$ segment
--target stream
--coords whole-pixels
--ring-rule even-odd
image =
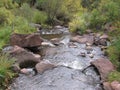
[[[52,63],[57,66],[56,68],[49,70],[46,71],[42,74],[38,74],[34,76],[33,75],[29,75],[19,74],[19,78],[18,76],[11,85],[11,90],[103,90],[100,79],[100,76],[95,67],[91,66],[90,63],[92,61],[96,60],[96,59],[104,57],[103,52],[102,52],[100,47],[96,46],[92,46],[92,50],[89,51],[85,49],[86,45],[75,42],[71,42],[70,40],[71,34],[70,34],[68,29],[66,28],[61,28],[63,29],[56,30],[56,33],[53,29],[53,31],[48,31],[48,32],[44,30],[40,32],[45,40],[45,41],[50,43],[49,46],[44,46],[41,48],[40,49],[43,57],[42,57],[44,61],[48,61],[48,62]],[[60,41],[59,45],[53,45],[49,40],[55,38],[59,38],[60,40]],[[89,53],[88,52],[92,53],[95,56],[91,58]],[[84,57],[79,54],[84,53],[85,53],[86,56]]]

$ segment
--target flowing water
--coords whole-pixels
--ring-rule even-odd
[[[54,34],[54,38],[59,37],[60,39],[60,43],[58,46],[50,47],[45,47],[42,52],[44,56],[43,55],[43,60],[48,61],[56,65],[57,67],[51,70],[48,70],[46,71],[42,74],[38,74],[34,76],[20,74],[18,78],[15,79],[11,86],[11,90],[103,90],[101,83],[99,74],[98,73],[94,67],[90,65],[90,62],[102,57],[104,57],[103,53],[100,48],[101,47],[93,46],[91,51],[89,51],[85,49],[86,45],[75,42],[70,42],[70,37],[72,36],[68,33],[69,32],[64,30],[64,32],[68,32],[67,33],[59,35]],[[47,35],[42,35],[44,36],[50,39],[51,38],[53,38],[53,34],[52,36],[49,32]],[[84,52],[86,55],[86,57],[82,57],[80,54]],[[95,57],[91,58],[89,53],[88,52],[92,53],[94,56]]]

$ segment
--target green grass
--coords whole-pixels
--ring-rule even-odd
[[[111,72],[108,76],[108,81],[112,82],[113,81],[119,81],[120,83],[120,72],[116,71]]]
[[[15,75],[11,70],[10,68],[13,64],[15,60],[16,59],[10,58],[8,54],[0,54],[0,87],[6,87],[9,83],[9,82],[13,77]]]
[[[12,28],[9,26],[3,26],[1,27],[0,28],[0,49],[3,49],[1,48],[9,42],[9,40],[10,36],[12,32]]]

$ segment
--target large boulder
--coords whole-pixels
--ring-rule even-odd
[[[41,62],[37,64],[36,63],[35,69],[36,69],[38,73],[42,74],[43,73],[47,70],[53,69],[55,66],[56,68],[56,66],[47,61],[43,61]]]
[[[12,34],[10,38],[10,44],[12,45],[16,45],[22,47],[37,47],[41,45],[42,40],[40,36],[40,34],[18,34],[14,33],[16,34]]]
[[[25,67],[31,67],[35,66],[35,64],[39,63],[41,60],[41,56],[37,54],[35,54],[24,49],[18,46],[14,46],[12,50],[9,51],[10,55],[15,58],[16,58],[16,64],[17,62],[20,66],[20,67],[24,68]]]
[[[109,73],[115,70],[115,68],[111,62],[107,59],[106,59],[100,58],[102,59],[98,59],[90,63],[95,66],[99,72],[100,76],[101,74],[101,79],[102,81],[106,81],[107,77]]]

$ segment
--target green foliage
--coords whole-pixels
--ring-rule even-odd
[[[29,21],[30,23],[33,17],[34,11],[34,9],[33,8],[29,8],[31,7],[26,3],[25,3],[19,8],[13,9],[13,12],[15,16],[18,16],[23,17]]]
[[[3,26],[5,27],[0,27],[0,51],[4,45],[6,45],[9,41],[10,36],[12,32],[12,28],[9,26]]]
[[[47,20],[47,16],[45,12],[40,11],[36,10],[34,13],[33,19],[33,23],[41,24],[45,24]]]
[[[78,33],[83,34],[86,28],[84,19],[79,17],[76,17],[76,18],[72,20],[69,24],[70,31],[73,32],[80,32]]]
[[[96,9],[95,9],[91,12],[90,23],[89,27],[91,28],[94,28],[98,30],[101,29],[102,29],[102,27],[105,23],[107,18],[109,17],[102,15],[101,16],[101,12],[100,12]]]
[[[36,31],[34,27],[30,26],[29,22],[24,18],[19,16],[16,16],[16,17],[13,24],[13,28],[15,33],[19,33],[23,34],[28,33],[32,33]]]
[[[116,71],[111,72],[108,76],[108,81],[112,82],[113,81],[119,81],[120,83],[120,72]]]
[[[93,9],[98,7],[101,0],[81,0],[81,5],[85,8],[86,8],[90,11],[94,10]]]
[[[115,39],[115,43],[114,41],[111,46],[110,45],[107,51],[109,56],[109,57],[111,61],[118,69],[120,72],[119,66],[120,68],[120,36],[119,39],[118,37],[116,41]]]
[[[8,9],[12,9],[18,6],[15,2],[13,5],[12,0],[0,0],[0,7],[4,7]]]
[[[6,87],[9,82],[10,78],[11,80],[15,74],[12,72],[10,68],[13,64],[15,60],[12,58],[10,58],[8,54],[0,54],[0,87]]]
[[[7,9],[3,7],[1,8],[0,9],[0,25],[8,24],[12,24],[12,23],[14,16],[11,12],[12,11],[7,10]]]

